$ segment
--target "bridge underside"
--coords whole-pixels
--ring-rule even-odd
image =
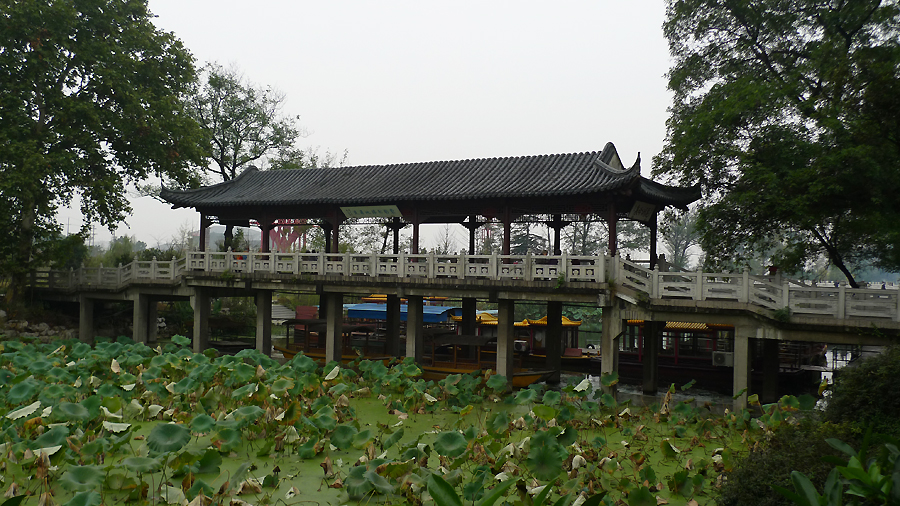
[[[274,292],[301,292],[318,294],[327,320],[326,354],[328,359],[340,360],[341,306],[345,295],[387,294],[391,299],[405,298],[409,301],[406,349],[399,348],[399,326],[388,336],[386,348],[396,353],[421,359],[423,347],[422,305],[424,297],[439,296],[462,299],[464,308],[464,328],[471,325],[476,300],[497,302],[499,311],[497,372],[511,377],[513,369],[513,314],[516,302],[546,302],[548,314],[559,314],[563,304],[587,304],[603,308],[603,335],[601,345],[601,374],[617,370],[619,340],[627,320],[649,321],[648,330],[669,322],[726,324],[734,327],[734,346],[733,392],[737,395],[736,406],[744,406],[749,392],[751,367],[749,350],[752,339],[769,342],[796,341],[860,345],[885,345],[895,342],[900,332],[900,322],[886,320],[875,323],[870,319],[843,319],[797,315],[785,323],[772,319],[772,312],[753,304],[730,301],[661,299],[637,302],[621,287],[617,296],[606,283],[566,283],[564,287],[549,281],[356,277],[336,275],[294,277],[281,275],[226,276],[202,272],[184,276],[179,283],[133,284],[121,290],[82,290],[76,293],[57,293],[53,298],[80,302],[80,334],[87,342],[94,333],[93,302],[101,300],[133,301],[134,307],[134,341],[147,343],[155,340],[156,302],[166,300],[190,300],[194,309],[194,350],[199,352],[208,347],[210,304],[214,297],[254,297],[257,307],[256,348],[265,353],[271,353],[271,311]],[[655,344],[661,334],[657,332],[645,342],[644,391],[655,394],[657,387]],[[559,371],[561,350],[556,346],[548,360],[548,365]],[[760,397],[771,399],[773,392],[763,391]]]

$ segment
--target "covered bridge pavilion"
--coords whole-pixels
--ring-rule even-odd
[[[270,252],[269,232],[281,223],[301,219],[318,221],[325,232],[327,254],[339,251],[341,226],[348,218],[367,217],[385,218],[394,235],[394,252],[398,253],[399,229],[412,225],[411,254],[419,253],[419,226],[424,223],[460,223],[469,230],[469,254],[475,254],[475,230],[494,219],[503,225],[503,254],[510,254],[511,225],[517,221],[542,221],[554,230],[554,254],[561,254],[561,229],[580,219],[603,219],[609,227],[609,255],[614,255],[617,248],[616,223],[624,219],[636,221],[649,228],[651,269],[656,259],[657,215],[666,207],[684,208],[701,197],[700,186],[674,188],[640,176],[640,155],[630,167],[625,168],[613,143],[607,143],[602,151],[579,153],[314,169],[273,171],[246,170],[233,180],[197,189],[177,190],[162,188],[161,197],[175,208],[192,207],[200,213],[200,248],[205,248],[207,228],[213,224],[248,226],[252,219],[262,228],[262,252]],[[475,333],[475,299],[463,299],[463,332]],[[561,321],[561,303],[549,302],[548,319]],[[388,297],[388,313],[394,305],[399,315],[399,297]],[[389,337],[393,322],[388,321]]]

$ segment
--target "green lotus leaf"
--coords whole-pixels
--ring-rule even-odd
[[[347,392],[351,388],[348,384],[344,383],[340,383],[333,386],[329,389],[328,393],[333,396],[339,396]]]
[[[0,369],[0,385],[4,385],[8,384],[14,377],[15,379],[15,374],[10,371],[6,369]]]
[[[32,400],[42,389],[45,383],[29,378],[11,387],[6,396],[7,403],[11,405],[20,405],[25,404]]]
[[[578,435],[577,430],[573,427],[566,427],[564,431],[557,436],[557,442],[561,445],[565,447],[573,444],[577,441]]]
[[[294,357],[289,363],[292,368],[300,372],[315,372],[318,368],[317,363],[311,358],[301,353],[297,353]]]
[[[404,430],[405,429],[401,428],[395,432],[387,437],[383,439],[383,445],[384,449],[388,449],[398,443],[402,438],[404,434]]]
[[[186,377],[174,385],[174,389],[175,393],[183,395],[188,394],[194,392],[199,389],[200,383],[195,379],[190,377]]]
[[[160,459],[148,457],[129,457],[122,460],[122,465],[130,470],[140,474],[153,472],[159,469],[162,465]]]
[[[292,379],[288,378],[278,378],[272,383],[271,388],[272,393],[278,395],[282,395],[288,390],[294,387],[294,383]]]
[[[558,405],[561,399],[561,394],[559,391],[549,390],[545,392],[542,401],[543,405],[544,404],[553,406]]]
[[[351,499],[360,499],[374,489],[374,487],[372,483],[366,475],[367,468],[361,465],[352,468],[344,481],[344,485]]]
[[[147,438],[147,443],[150,449],[156,452],[161,453],[173,451],[182,448],[190,439],[190,432],[188,428],[183,425],[171,423],[167,423],[157,425],[152,429]]]
[[[317,454],[316,446],[317,440],[312,439],[301,445],[298,449],[298,454],[299,458],[304,459],[309,459],[314,458]]]
[[[436,474],[432,474],[428,477],[427,484],[427,489],[429,494],[434,499],[436,503],[442,506],[462,506],[462,501],[452,486],[445,480]]]
[[[104,398],[119,398],[116,396],[120,396],[125,393],[117,386],[110,383],[103,383],[97,390],[97,395],[98,395]],[[115,411],[111,409],[110,411]]]
[[[325,410],[320,410],[317,415],[313,417],[311,421],[315,424],[316,427],[325,431],[329,431],[334,430],[337,424],[337,420],[332,413],[322,412]]]
[[[58,425],[43,433],[43,434],[34,440],[34,448],[42,448],[66,444],[64,443],[69,434],[69,429],[63,425]]]
[[[352,441],[352,446],[357,449],[364,449],[374,442],[374,435],[371,430],[367,429],[359,432],[353,436]]]
[[[338,425],[331,434],[331,444],[341,450],[346,450],[350,448],[352,444],[353,438],[359,431],[354,427],[349,425]]]
[[[537,397],[537,392],[532,389],[521,389],[516,395],[514,400],[515,404],[521,405],[533,402]]]
[[[72,383],[75,379],[73,374],[67,368],[59,367],[54,367],[46,374],[46,378],[53,382],[60,383]]]
[[[242,442],[241,431],[231,428],[222,428],[217,431],[215,435],[215,440],[220,452],[229,452],[238,448]]]
[[[500,437],[507,433],[509,429],[510,418],[508,412],[504,411],[500,411],[488,418],[486,427],[490,435],[496,438]]]
[[[248,383],[256,378],[256,368],[245,363],[240,363],[229,374],[225,385],[242,385]]]
[[[528,468],[538,480],[545,481],[550,481],[555,479],[563,470],[563,463],[566,457],[565,452],[560,450],[558,445],[541,445],[536,447],[532,446],[526,462]]]
[[[463,435],[456,431],[447,431],[439,434],[435,440],[434,445],[434,449],[439,455],[448,457],[455,458],[461,455],[466,451],[467,441]]]
[[[495,374],[490,376],[490,377],[486,383],[486,386],[493,391],[497,392],[506,390],[508,386],[508,381],[506,377],[499,374]]]
[[[191,339],[181,335],[173,335],[171,341],[175,344],[179,346],[189,346],[193,343]]]
[[[27,367],[28,371],[35,375],[40,376],[44,375],[54,367],[54,363],[49,360],[41,358],[41,359],[32,360],[28,363]]]
[[[210,416],[205,414],[201,414],[194,417],[191,423],[191,430],[195,433],[207,433],[213,430],[216,426],[216,420]]]
[[[192,500],[201,494],[207,497],[212,497],[216,491],[213,487],[201,479],[196,479],[191,487],[185,493],[187,499]],[[200,503],[205,505],[205,502]]]
[[[199,474],[218,474],[223,460],[219,452],[213,449],[208,449],[195,464],[191,466],[192,472]]]
[[[252,405],[247,406],[242,406],[231,413],[231,415],[240,425],[245,427],[256,420],[266,412],[258,406]]]
[[[257,392],[258,388],[258,383],[252,382],[234,390],[230,396],[234,399],[247,398]]]
[[[544,405],[535,405],[532,410],[536,416],[546,421],[548,421],[556,417],[558,413],[558,410],[550,406]]]
[[[97,466],[85,465],[87,466],[72,466],[62,475],[58,481],[64,488],[70,491],[75,492],[91,491],[99,489],[102,485],[105,474],[102,468]]]
[[[77,492],[64,506],[98,506],[102,504],[102,498],[101,494],[93,490],[88,491]],[[5,502],[2,506],[6,506]]]

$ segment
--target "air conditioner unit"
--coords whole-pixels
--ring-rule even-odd
[[[712,355],[712,359],[713,365],[718,366],[729,367],[733,367],[734,363],[734,357],[733,352],[714,351]]]

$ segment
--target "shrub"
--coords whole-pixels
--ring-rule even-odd
[[[855,366],[842,369],[836,377],[824,414],[824,419],[836,423],[850,423],[856,426],[859,432],[863,432],[871,425],[873,433],[900,436],[900,404],[894,397],[900,390],[900,347],[892,346],[885,349],[883,353],[859,361]]]
[[[717,504],[721,506],[765,506],[790,505],[794,503],[774,491],[772,484],[792,489],[791,472],[796,470],[805,473],[820,491],[830,471],[834,466],[822,460],[825,455],[842,456],[839,452],[826,443],[827,438],[837,438],[847,442],[853,440],[851,427],[805,419],[795,426],[786,426],[776,431],[768,443],[738,460],[721,489]]]

